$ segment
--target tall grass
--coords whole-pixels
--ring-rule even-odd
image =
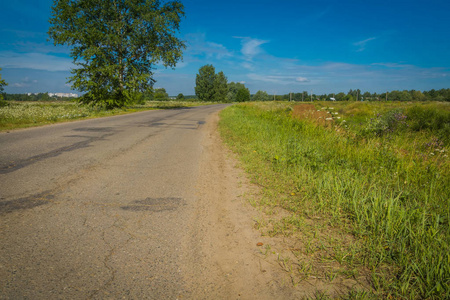
[[[240,156],[254,181],[265,187],[265,204],[280,206],[289,211],[300,220],[320,216],[327,217],[330,221],[327,226],[336,226],[354,235],[353,255],[349,255],[344,261],[349,268],[362,264],[370,270],[372,287],[377,296],[413,299],[437,299],[450,298],[450,204],[450,168],[446,145],[437,137],[441,129],[424,128],[420,130],[396,127],[382,126],[370,132],[370,122],[387,114],[392,107],[377,114],[377,107],[346,107],[336,108],[344,117],[346,108],[359,120],[342,123],[342,119],[330,128],[326,128],[311,121],[292,119],[290,105],[286,103],[253,103],[229,107],[221,113],[221,131],[225,140]],[[291,222],[289,228],[302,231],[305,221]],[[393,117],[398,123],[406,119],[395,113],[385,119]],[[357,110],[366,112],[364,119],[357,115]],[[401,114],[409,108],[401,108]]]

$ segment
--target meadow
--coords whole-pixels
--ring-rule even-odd
[[[325,299],[337,297],[345,299],[450,299],[450,167],[448,153],[450,133],[450,103],[360,102],[317,102],[306,104],[287,102],[254,102],[231,106],[221,113],[220,129],[223,139],[239,157],[250,178],[261,189],[257,196],[248,195],[249,201],[263,212],[263,217],[256,218],[255,225],[263,234],[285,238],[289,246],[278,257],[280,264],[290,275],[294,285],[312,281],[318,288],[315,298]],[[340,286],[335,289],[320,289],[318,282]],[[276,253],[266,244],[266,253]]]
[[[190,101],[149,101],[144,104],[130,106],[108,110],[101,107],[90,106],[68,101],[31,101],[27,102],[23,101],[7,101],[5,106],[0,106],[0,131],[37,126],[67,121],[91,118],[110,116],[129,113],[146,110],[179,108],[210,104],[210,103]]]

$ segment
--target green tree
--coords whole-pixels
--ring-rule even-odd
[[[267,92],[259,90],[258,90],[255,95],[254,94],[252,100],[257,101],[266,101],[270,100],[270,97]]]
[[[170,97],[164,88],[159,88],[155,90],[154,95],[154,99],[157,100],[166,100]]]
[[[181,93],[179,93],[177,97],[177,100],[184,100],[185,98],[183,94]]]
[[[243,87],[242,87],[238,89],[236,96],[236,102],[241,102],[250,101],[250,92],[247,88]]]
[[[223,72],[222,71],[215,75],[214,82],[214,101],[219,102],[225,102],[227,97],[228,89],[227,79]]]
[[[215,93],[214,84],[216,75],[215,74],[215,68],[211,65],[207,65],[200,67],[199,72],[196,76],[196,82],[195,93],[199,99],[199,100],[204,101],[214,101],[215,97]]]
[[[242,83],[229,82],[228,86],[227,101],[230,102],[235,102],[237,101],[236,97],[239,90],[242,89],[246,89],[245,85]]]
[[[344,100],[345,96],[346,97],[345,93],[341,92],[335,95],[335,97],[336,101],[340,101]]]
[[[395,91],[391,91],[388,96],[388,99],[392,101],[411,101],[412,99],[412,98],[411,94],[407,91],[406,90],[402,91],[394,90]]]
[[[4,99],[3,98],[3,95],[1,94],[3,91],[4,90],[4,86],[5,86],[9,85],[5,82],[5,80],[1,78],[1,73],[0,76],[0,100]],[[0,71],[2,70],[0,67]]]
[[[423,101],[425,100],[425,96],[421,91],[411,90],[411,94],[413,102],[414,101]]]
[[[113,0],[109,1],[89,0],[54,0],[51,10],[50,27],[48,33],[55,45],[67,45],[71,47],[71,55],[76,66],[72,71],[73,76],[69,79],[75,89],[85,93],[81,98],[81,102],[105,105],[109,107],[120,107],[132,102],[135,96],[151,88],[154,82],[152,70],[157,63],[161,63],[166,67],[174,67],[181,58],[185,44],[174,35],[178,32],[181,19],[184,14],[184,6],[177,0],[163,4],[158,0]]]
[[[343,99],[345,101],[354,101],[355,99],[351,94],[347,94]]]
[[[143,102],[148,101],[154,100],[154,94],[152,90],[153,89],[148,89],[144,91],[143,91],[141,95],[142,95],[142,98],[141,98]]]
[[[4,89],[5,88],[3,87],[8,85],[5,80],[1,78],[1,73],[0,76],[0,107],[3,106],[7,105],[7,102],[3,100],[3,95],[2,93]],[[2,70],[0,67],[0,71]]]

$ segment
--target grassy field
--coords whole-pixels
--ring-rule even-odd
[[[296,245],[289,250],[290,256],[279,256],[280,263],[290,275],[294,284],[315,279],[330,284],[352,280],[354,287],[339,290],[341,294],[318,290],[316,298],[339,297],[343,298],[430,299],[450,299],[450,293],[450,165],[448,155],[450,132],[450,103],[382,103],[328,102],[298,105],[287,102],[237,104],[221,112],[220,130],[224,139],[239,156],[252,181],[261,187],[261,194],[250,201],[265,213],[265,217],[256,221],[256,226],[268,235],[285,237]]]
[[[143,105],[136,105],[119,109],[107,110],[90,106],[78,104],[74,102],[63,101],[49,102],[36,102],[8,101],[6,106],[0,107],[0,131],[37,126],[48,124],[73,120],[109,116],[134,112],[139,111],[155,109],[165,109],[206,105],[212,103],[185,101],[150,101]]]

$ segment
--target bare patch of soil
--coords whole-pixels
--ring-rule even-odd
[[[246,196],[256,193],[256,189],[249,184],[243,172],[236,167],[237,162],[223,145],[217,130],[219,116],[215,113],[204,126],[203,159],[200,166],[199,179],[197,188],[198,198],[196,209],[190,230],[191,234],[191,240],[187,242],[188,251],[196,252],[189,257],[196,257],[195,261],[191,261],[187,263],[189,270],[185,271],[186,281],[193,285],[189,287],[193,299],[298,299],[303,292],[293,288],[289,277],[279,266],[274,256],[265,255],[266,247],[273,242],[271,238],[261,236],[260,232],[254,228],[256,216],[260,213],[247,202]]]
[[[186,242],[186,248],[195,259],[186,264],[187,268],[184,273],[187,282],[191,283],[190,289],[193,299],[299,299],[313,297],[319,293],[325,293],[331,296],[338,296],[359,285],[356,280],[343,277],[333,279],[315,276],[307,273],[302,274],[299,270],[308,264],[314,263],[309,256],[304,254],[305,242],[297,236],[269,237],[256,228],[261,221],[266,222],[275,216],[268,216],[249,204],[249,199],[258,197],[258,187],[250,183],[242,170],[238,168],[238,163],[233,154],[223,145],[217,129],[219,114],[214,114],[204,126],[204,153],[200,168],[197,190],[198,199],[192,223],[190,240]]]

